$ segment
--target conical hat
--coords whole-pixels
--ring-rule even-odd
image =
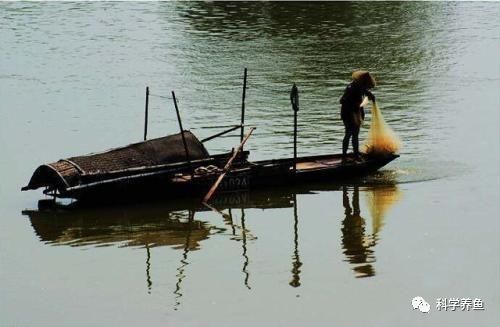
[[[376,81],[374,77],[370,74],[370,72],[363,70],[357,70],[352,73],[352,79],[359,82],[364,86],[367,88],[372,88],[376,86]]]

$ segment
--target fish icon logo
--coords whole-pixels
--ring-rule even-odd
[[[430,311],[430,307],[429,303],[427,303],[423,297],[417,296],[416,296],[411,301],[413,309],[418,309],[423,313],[427,313]]]

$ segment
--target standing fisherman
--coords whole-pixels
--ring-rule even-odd
[[[360,160],[359,149],[359,140],[358,138],[362,122],[365,116],[364,109],[362,106],[363,98],[366,95],[370,101],[375,102],[375,97],[369,90],[376,86],[376,82],[373,76],[368,71],[358,70],[352,73],[352,81],[346,88],[343,95],[340,100],[341,106],[341,118],[343,121],[345,128],[345,134],[342,146],[342,161],[345,162],[347,152],[350,138],[352,137],[352,143],[355,160]]]

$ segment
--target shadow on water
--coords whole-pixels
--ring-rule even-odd
[[[380,239],[379,235],[384,224],[384,218],[388,210],[400,197],[400,192],[395,184],[357,184],[352,185],[318,184],[283,189],[278,188],[265,192],[237,192],[217,195],[213,200],[214,210],[220,214],[224,228],[196,218],[211,209],[188,201],[184,203],[147,203],[116,207],[101,207],[95,208],[72,206],[62,206],[48,209],[26,210],[22,214],[29,216],[33,228],[41,241],[54,246],[89,247],[111,246],[145,248],[146,291],[151,294],[154,284],[150,269],[153,263],[150,249],[154,247],[170,247],[182,252],[176,270],[174,295],[175,299],[174,309],[177,310],[181,303],[183,285],[187,276],[190,252],[200,250],[203,242],[207,241],[215,234],[227,233],[230,239],[241,243],[241,268],[243,285],[251,291],[251,276],[250,269],[251,257],[248,241],[258,242],[248,226],[246,209],[255,208],[265,209],[293,208],[293,242],[291,260],[291,278],[288,285],[295,288],[302,286],[301,275],[303,264],[300,254],[300,220],[298,206],[298,195],[312,194],[325,191],[341,195],[344,209],[344,215],[341,225],[341,243],[346,262],[351,265],[356,277],[370,277],[375,275],[374,263],[375,259],[374,248]],[[366,196],[368,212],[362,215],[359,200],[360,189]],[[366,219],[367,215],[371,216],[371,229],[369,230]],[[349,193],[352,192],[352,203]]]
[[[292,278],[290,282],[289,281],[290,286],[294,287],[298,287],[301,285],[300,281],[300,277],[302,262],[300,261],[299,250],[299,240],[298,221],[297,198],[296,193],[293,196],[293,202],[294,224],[294,229],[293,227],[294,235],[294,251],[292,257]]]
[[[182,284],[187,275],[186,270],[189,263],[188,256],[190,252],[200,250],[200,243],[208,239],[213,234],[224,230],[203,221],[195,219],[195,212],[205,210],[201,207],[196,207],[188,204],[178,205],[153,202],[130,206],[82,207],[75,205],[62,205],[44,209],[23,211],[23,214],[29,216],[33,229],[43,243],[58,246],[85,247],[101,247],[108,246],[144,248],[146,252],[145,268],[147,292],[152,293],[153,281],[151,274],[152,259],[150,248],[167,246],[182,252],[177,269],[176,280],[174,293],[175,301],[174,310],[180,305],[180,299],[183,295],[182,290]]]
[[[207,222],[191,219],[189,207],[186,211],[173,211],[172,208],[157,203],[144,204],[133,206],[94,208],[78,208],[70,209],[62,207],[44,210],[27,210],[22,213],[28,215],[35,232],[42,241],[52,245],[83,246],[96,246],[100,247],[114,245],[121,247],[145,247],[150,248],[160,246],[170,246],[176,249],[182,249],[187,248],[192,251],[200,249],[200,242],[209,238],[212,227]],[[189,234],[188,244],[184,242]]]
[[[349,201],[349,197],[347,187],[343,187],[343,206],[345,210],[345,217],[342,223],[342,245],[347,261],[357,266],[353,268],[358,277],[370,277],[376,275],[371,264],[374,260],[373,250],[370,249],[375,245],[374,240],[372,240],[365,235],[366,229],[365,219],[361,217],[359,202],[359,190],[357,186],[353,190],[352,207]]]
[[[368,206],[372,222],[371,231],[367,231],[368,227],[365,219],[361,215],[359,199],[359,186],[354,186],[352,192],[352,202],[350,202],[349,193],[347,186],[342,187],[344,214],[344,218],[342,222],[342,246],[346,261],[352,264],[356,277],[370,277],[375,275],[375,270],[373,266],[375,259],[374,248],[379,240],[379,235],[384,223],[384,218],[389,208],[399,200],[401,193],[395,185],[384,185],[386,186],[372,187],[366,189],[364,193],[367,197]]]

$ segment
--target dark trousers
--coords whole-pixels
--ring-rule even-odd
[[[342,153],[344,157],[347,153],[350,138],[352,137],[352,144],[354,155],[357,156],[359,155],[359,138],[358,138],[360,130],[360,126],[352,122],[351,122],[344,120],[345,130],[345,135],[343,140],[342,149]]]

